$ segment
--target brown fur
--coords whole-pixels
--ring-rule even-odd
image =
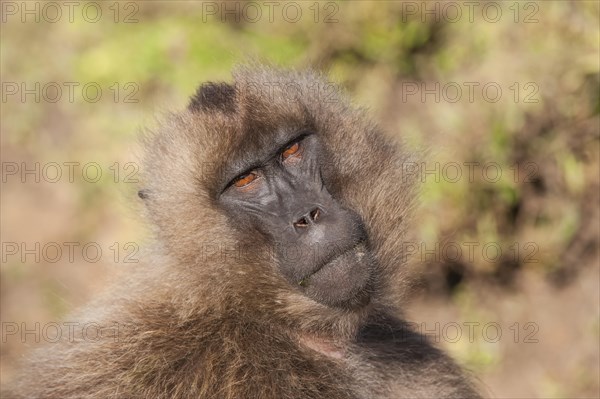
[[[429,398],[478,396],[451,360],[396,318],[399,295],[406,289],[402,246],[414,193],[413,182],[403,180],[401,163],[411,160],[404,150],[387,139],[362,111],[353,107],[322,78],[311,72],[283,71],[265,67],[239,67],[234,73],[234,94],[226,86],[212,85],[210,91],[226,87],[223,93],[198,95],[186,111],[168,116],[156,131],[147,135],[143,195],[158,244],[150,260],[92,304],[77,320],[90,320],[109,327],[119,322],[119,333],[109,330],[97,341],[81,338],[37,351],[11,396],[34,398],[268,398]],[[240,137],[252,134],[255,147],[269,145],[269,132],[280,126],[309,127],[322,136],[329,160],[323,167],[332,195],[363,218],[378,265],[371,304],[359,310],[334,309],[306,298],[278,275],[265,244],[256,237],[246,237],[233,227],[215,203],[216,187],[224,163],[234,161],[254,148],[239,148]]]

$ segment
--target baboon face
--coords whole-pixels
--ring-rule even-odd
[[[226,211],[232,223],[261,234],[272,246],[278,270],[288,283],[314,300],[330,306],[356,306],[368,300],[367,287],[371,273],[370,257],[367,253],[365,229],[358,215],[340,205],[332,196],[322,177],[321,163],[324,156],[318,132],[282,128],[267,135],[272,138],[270,144],[240,160],[233,159],[225,167],[226,172],[217,201]],[[250,144],[239,142],[240,148],[252,148]]]
[[[279,313],[286,324],[290,315],[303,326],[318,325],[333,307],[336,315],[358,314],[385,295],[384,289],[395,289],[401,285],[386,284],[387,280],[401,281],[401,242],[405,228],[404,216],[411,198],[410,184],[401,173],[404,153],[388,141],[362,111],[352,106],[335,86],[313,73],[298,73],[268,68],[242,68],[235,70],[233,83],[203,83],[186,110],[172,115],[160,124],[158,131],[148,137],[141,195],[162,247],[176,261],[174,267],[185,275],[188,283],[208,291],[206,298],[220,304],[235,304],[247,311],[268,310],[271,319]]]

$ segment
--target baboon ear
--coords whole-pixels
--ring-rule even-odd
[[[226,112],[235,112],[235,96],[236,94],[234,86],[226,83],[222,83],[206,82],[199,87],[196,92],[191,98],[188,107],[189,110],[194,111],[212,110]]]
[[[143,200],[148,199],[150,195],[150,191],[147,189],[142,189],[138,191],[138,197],[142,199]]]

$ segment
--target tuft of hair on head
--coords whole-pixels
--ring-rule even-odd
[[[210,111],[233,112],[235,111],[236,96],[236,89],[234,85],[222,82],[205,82],[197,90],[195,94],[191,97],[188,109],[193,112],[198,111]]]

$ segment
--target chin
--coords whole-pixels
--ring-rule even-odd
[[[305,295],[314,300],[327,306],[353,309],[366,306],[370,302],[373,272],[373,258],[364,244],[360,244],[344,253],[327,263],[305,280]]]

